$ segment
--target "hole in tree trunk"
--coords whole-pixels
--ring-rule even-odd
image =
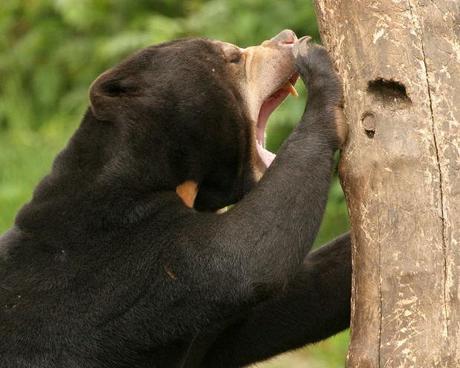
[[[410,98],[407,94],[406,87],[400,82],[393,80],[379,78],[368,82],[367,91],[378,101],[384,105],[391,107],[404,108],[411,104],[412,102]]]
[[[365,112],[362,116],[361,120],[364,131],[368,138],[372,139],[373,138],[374,138],[376,127],[375,117],[374,113],[370,112]]]

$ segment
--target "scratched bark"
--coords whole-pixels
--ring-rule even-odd
[[[460,147],[460,0],[316,0],[316,8],[323,42],[332,54],[344,82],[345,112],[350,128],[349,140],[343,153],[340,172],[348,203],[352,226],[354,275],[353,284],[351,341],[348,358],[348,367],[358,368],[389,367],[460,367]]]

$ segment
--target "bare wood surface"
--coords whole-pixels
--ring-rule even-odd
[[[343,154],[340,171],[349,209],[353,233],[353,253],[354,271],[352,309],[352,330],[348,367],[460,367],[460,293],[459,289],[460,255],[460,2],[456,0],[316,0],[316,7],[323,42],[332,54],[345,86],[345,114],[350,125],[350,137]]]

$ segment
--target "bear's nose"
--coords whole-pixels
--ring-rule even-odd
[[[297,37],[295,33],[291,30],[287,29],[282,31],[270,40],[270,41],[275,42],[281,44],[293,44],[297,41]]]

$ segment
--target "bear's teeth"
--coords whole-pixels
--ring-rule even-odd
[[[292,96],[298,97],[298,93],[296,89],[293,84],[289,81],[286,84],[285,88],[286,88]]]

